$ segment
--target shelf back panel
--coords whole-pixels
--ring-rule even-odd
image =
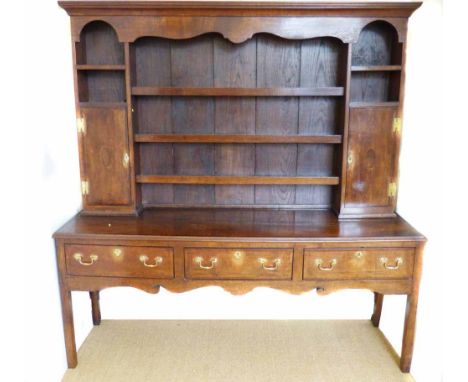
[[[298,41],[287,40],[268,34],[259,34],[242,44],[234,44],[213,33],[186,40],[172,40],[150,37],[140,38],[130,45],[133,67],[132,86],[144,87],[239,88],[314,88],[343,86],[346,68],[344,64],[345,45],[335,38],[321,38]],[[344,106],[341,97],[316,96],[300,97],[293,96],[261,97],[133,96],[135,132],[141,134],[258,135],[289,136],[342,134],[341,115]],[[272,176],[333,176],[336,145],[322,144],[204,144],[140,143],[138,151],[140,160],[139,175]],[[143,205],[293,205],[330,206],[333,186],[287,185],[202,185],[141,184]]]
[[[77,64],[100,65],[116,65],[124,63],[124,53],[123,44],[119,42],[115,30],[108,24],[102,21],[93,21],[85,26],[81,32],[80,41],[76,43],[77,60]]]

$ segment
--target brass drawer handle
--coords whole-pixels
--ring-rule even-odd
[[[209,261],[210,261],[211,264],[207,266],[203,265],[203,263],[204,259],[202,257],[198,256],[193,259],[194,263],[198,264],[198,266],[202,269],[209,270],[214,268],[218,260],[216,257],[211,257]]]
[[[163,262],[163,258],[160,256],[156,256],[154,259],[154,263],[152,264],[148,264],[147,262],[149,259],[149,257],[145,255],[141,255],[139,258],[140,262],[146,267],[152,268],[157,267]]]
[[[84,266],[90,266],[94,264],[98,259],[98,255],[91,255],[89,256],[90,260],[90,262],[85,262],[81,259],[83,259],[83,255],[80,253],[75,253],[73,256],[74,259],[80,264]]]
[[[315,262],[317,266],[317,268],[321,271],[329,271],[333,270],[337,263],[337,261],[336,259],[332,259],[329,264],[329,266],[323,266],[323,260],[321,259],[316,259]]]
[[[281,263],[281,259],[277,259],[273,260],[273,264],[275,265],[271,266],[272,267],[264,265],[269,261],[265,258],[259,258],[258,260],[264,270],[271,271],[277,271],[278,269],[278,267]]]
[[[388,258],[384,257],[383,256],[380,260],[384,268],[388,270],[397,270],[403,264],[403,260],[401,257],[397,257],[395,260],[395,265],[389,265],[388,262]]]

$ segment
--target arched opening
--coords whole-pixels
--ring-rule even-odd
[[[125,102],[124,59],[124,53],[123,44],[119,42],[115,31],[108,23],[101,21],[93,21],[86,25],[82,30],[80,36],[80,41],[76,43],[76,60],[78,76],[78,89],[80,102],[90,103],[117,102]]]
[[[115,31],[108,23],[101,21],[93,21],[85,26],[82,30],[80,36],[80,42],[78,42],[76,48],[78,64],[99,65],[124,64],[124,53],[123,44],[119,42]]]
[[[394,103],[399,101],[402,57],[402,44],[398,42],[398,34],[395,28],[390,24],[384,21],[376,21],[369,24],[362,30],[357,43],[352,46],[352,67],[351,90],[351,102],[358,102],[373,103],[390,102]]]
[[[395,28],[390,24],[384,21],[375,21],[364,27],[360,34],[357,44],[353,45],[352,64],[364,66],[377,65],[401,65],[401,45],[398,41],[398,34]]]

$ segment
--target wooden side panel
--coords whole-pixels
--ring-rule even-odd
[[[82,143],[82,156],[83,178],[89,182],[89,194],[84,197],[85,210],[89,206],[126,206],[131,203],[130,182],[130,174],[128,166],[124,166],[124,156],[128,151],[128,140],[125,109],[107,107],[101,108],[94,107],[90,108],[83,108],[81,112],[86,121],[86,132],[83,136]]]
[[[393,213],[394,205],[394,197],[389,196],[389,184],[396,181],[397,167],[396,159],[397,137],[393,130],[393,120],[397,111],[395,107],[382,106],[369,108],[351,108],[350,113],[348,155],[344,210],[367,214],[384,214]]]

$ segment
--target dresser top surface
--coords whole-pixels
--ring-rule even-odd
[[[213,239],[262,239],[278,241],[285,240],[305,241],[310,240],[339,241],[368,240],[410,240],[421,241],[426,239],[401,217],[374,219],[339,220],[333,212],[328,210],[286,210],[207,208],[159,208],[144,210],[139,217],[95,216],[86,216],[78,214],[71,219],[54,234],[54,238],[110,238],[143,239],[161,238],[169,240],[173,239],[208,238]]]

